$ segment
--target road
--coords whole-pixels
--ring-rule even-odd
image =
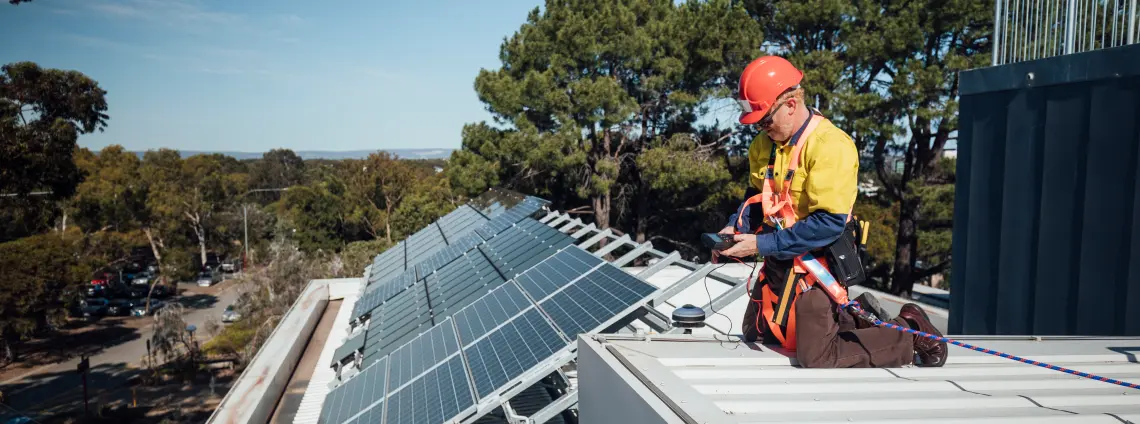
[[[82,407],[83,394],[82,381],[76,370],[81,358],[76,357],[69,360],[35,369],[25,374],[1,383],[8,405],[30,415],[49,415],[56,412],[62,407],[71,407],[77,402]],[[89,357],[88,391],[93,406],[100,400],[107,401],[112,399],[96,399],[102,390],[119,387],[127,383],[141,368],[147,352],[146,343],[153,333],[152,322],[122,339],[110,341],[106,345],[113,345]],[[186,307],[185,321],[203,330],[210,319],[220,319],[225,307],[237,300],[236,280],[226,280],[215,288],[201,289],[194,285],[180,284],[179,288],[184,290],[177,301]],[[204,343],[204,337],[196,335],[200,343]]]

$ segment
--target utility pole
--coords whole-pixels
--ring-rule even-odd
[[[248,228],[248,217],[247,219],[248,204],[242,202],[243,212],[244,242],[243,246],[244,250],[242,265],[242,269],[243,275],[247,264],[249,253]],[[287,188],[275,188],[253,189],[246,192],[237,197],[242,198],[247,195],[254,192],[279,192],[286,191],[290,188],[286,187]]]
[[[84,354],[80,362],[77,366],[77,372],[81,374],[83,386],[85,416],[90,417],[88,397],[88,386],[87,382],[89,371],[89,357]]]
[[[243,215],[244,237],[243,248],[244,246],[244,251],[241,271],[243,276],[246,268],[248,259],[249,251],[248,230],[247,213],[248,205],[243,202]]]

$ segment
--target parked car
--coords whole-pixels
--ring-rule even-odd
[[[145,300],[134,306],[131,310],[131,315],[134,316],[139,317],[147,315],[145,306],[146,306]],[[151,299],[150,304],[150,314],[152,315],[159,309],[160,309],[167,304],[163,301],[155,299]]]
[[[143,271],[132,275],[131,285],[137,285],[148,286],[157,278],[155,274],[145,270]]]
[[[235,310],[234,305],[230,305],[225,308],[222,314],[222,322],[226,323],[230,323],[235,321],[240,318],[240,314]]]
[[[81,300],[80,299],[79,307],[80,313],[82,317],[89,320],[93,320],[99,317],[106,315],[110,302],[104,298],[86,298]]]
[[[110,301],[107,308],[107,316],[127,316],[131,315],[131,309],[143,302],[136,299],[128,299],[118,298]]]
[[[240,263],[240,259],[235,258],[233,259],[229,259],[225,261],[220,265],[220,269],[224,272],[231,273],[239,272],[241,267]]]
[[[202,287],[208,287],[214,284],[222,281],[220,273],[213,271],[204,271],[199,274],[197,281],[198,285]]]

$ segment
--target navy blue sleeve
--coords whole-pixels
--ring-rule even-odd
[[[760,191],[750,185],[746,190],[743,199],[741,199],[741,203],[734,209],[734,213],[730,216],[726,226],[732,226],[739,232],[744,233],[755,232],[750,230],[751,226],[750,214],[747,210],[742,223],[743,223],[744,228],[739,228],[737,225],[739,214],[747,201],[752,197],[760,193]],[[759,209],[759,204],[752,205],[758,209]]]
[[[760,256],[770,256],[781,261],[793,258],[809,251],[829,245],[841,236],[847,220],[847,214],[835,214],[822,211],[816,211],[803,220],[794,224],[791,228],[773,232],[768,232],[757,235],[757,248]]]

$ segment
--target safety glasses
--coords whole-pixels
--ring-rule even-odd
[[[783,103],[781,102],[760,120],[755,124],[761,127],[769,127],[772,123],[773,117],[778,110],[782,107]],[[744,113],[751,113],[754,111],[749,101],[742,99],[737,99],[739,105]]]
[[[764,128],[771,126],[774,117],[776,112],[785,104],[781,102],[760,120],[756,123],[759,127]]]

